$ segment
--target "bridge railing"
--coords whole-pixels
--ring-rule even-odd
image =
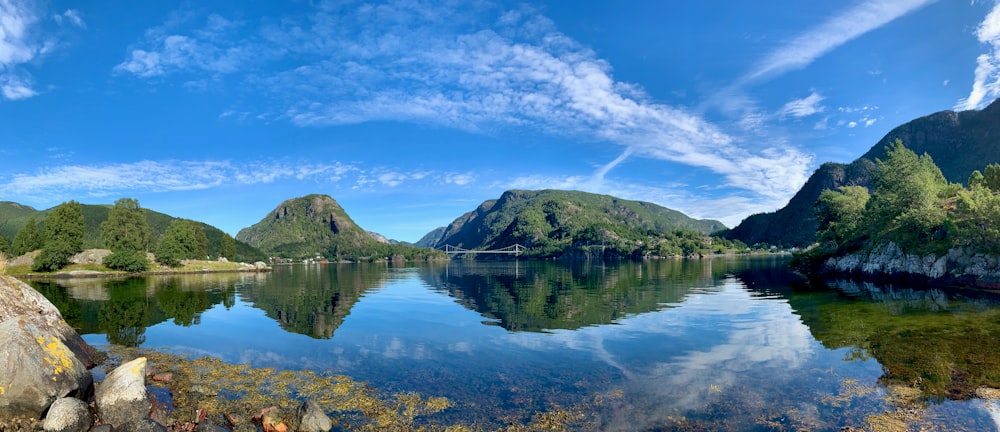
[[[446,244],[446,245],[441,248],[445,253],[450,255],[465,254],[505,254],[518,256],[528,248],[518,244],[496,249],[485,250],[481,249],[468,249]]]

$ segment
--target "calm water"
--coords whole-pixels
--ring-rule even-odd
[[[997,430],[998,405],[971,397],[981,383],[1000,388],[1000,301],[994,296],[835,281],[809,285],[788,272],[778,257],[569,266],[550,262],[480,262],[400,268],[377,265],[302,265],[278,267],[270,274],[226,274],[48,282],[32,282],[93,345],[115,344],[161,348],[177,353],[214,356],[259,367],[332,370],[389,392],[410,391],[450,398],[456,406],[439,415],[444,420],[493,427],[556,407],[587,407],[596,430],[622,431],[667,429],[682,426],[719,430],[837,430],[844,426],[862,426],[868,417],[894,411],[903,404],[892,389],[902,385],[919,388],[917,409],[908,411],[926,429]]]

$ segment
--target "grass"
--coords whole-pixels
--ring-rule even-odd
[[[41,277],[67,273],[74,271],[83,271],[103,273],[110,275],[122,275],[127,274],[120,271],[111,269],[102,264],[93,263],[81,264],[71,264],[55,272],[34,272],[30,264],[8,265],[4,256],[0,253],[0,273],[15,276],[24,276]],[[207,260],[184,260],[181,266],[175,267],[164,266],[152,261],[148,273],[185,273],[235,271],[239,271],[245,269],[239,262],[223,262]]]

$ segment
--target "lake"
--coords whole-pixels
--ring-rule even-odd
[[[276,266],[273,272],[144,277],[118,280],[86,279],[29,282],[51,300],[88,343],[158,348],[180,354],[215,356],[229,362],[282,369],[328,371],[353,377],[387,393],[410,392],[447,397],[455,405],[434,418],[492,429],[559,407],[580,407],[589,413],[585,429],[608,431],[688,430],[830,430],[897,427],[903,424],[930,430],[998,430],[1000,403],[975,397],[979,386],[1000,387],[1000,297],[986,293],[838,281],[808,282],[789,272],[783,257],[770,257],[575,264],[515,261],[463,261],[415,266],[328,264]]]

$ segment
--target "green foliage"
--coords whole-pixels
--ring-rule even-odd
[[[118,250],[104,257],[103,262],[108,268],[134,273],[143,272],[149,269],[150,263],[144,251],[140,251]]]
[[[160,240],[155,254],[157,262],[169,266],[179,266],[184,259],[204,259],[207,254],[203,241],[204,233],[200,225],[193,221],[187,220],[175,220],[170,225]]]
[[[12,252],[16,257],[32,251],[39,249],[43,246],[43,241],[41,229],[36,222],[34,217],[30,217],[24,226],[19,230],[14,238],[12,246]]]
[[[227,234],[223,234],[220,241],[220,249],[219,256],[224,257],[228,259],[235,259],[237,255],[236,246],[236,241],[231,236]]]
[[[733,242],[717,238],[711,238],[708,234],[725,227],[717,221],[692,219],[679,212],[649,203],[619,199],[611,196],[574,191],[543,190],[539,191],[512,190],[506,192],[497,200],[486,201],[479,208],[456,219],[445,231],[437,243],[438,247],[448,244],[469,249],[497,249],[517,244],[527,247],[524,256],[535,258],[641,258],[645,256],[670,256],[718,252],[720,245]]]
[[[994,192],[1000,192],[1000,164],[994,164],[996,163],[986,166],[983,176],[983,186],[984,186],[990,189]]]
[[[108,216],[107,220],[100,224],[100,237],[105,247],[115,252],[124,252],[147,251],[153,239],[153,233],[147,222],[145,214],[136,199],[123,198],[116,201]]]
[[[858,186],[843,186],[835,190],[823,190],[816,204],[816,217],[819,224],[818,238],[823,242],[832,242],[836,244],[844,244],[846,240],[858,237],[858,231],[862,226],[864,211],[870,197],[866,188]]]
[[[5,256],[10,254],[11,252],[11,246],[3,235],[0,235],[0,253],[4,254]]]
[[[986,176],[975,170],[969,177],[969,188],[956,183],[948,184],[928,155],[918,156],[897,141],[893,147],[886,149],[887,160],[878,160],[874,178],[874,190],[864,206],[865,193],[862,188],[842,188],[837,191],[823,191],[816,205],[817,217],[821,222],[818,234],[823,243],[819,249],[797,258],[800,262],[815,264],[830,255],[865,246],[873,246],[886,241],[893,241],[909,253],[922,254],[933,253],[940,254],[956,246],[963,246],[987,253],[1000,253],[1000,193],[992,188],[994,178],[1000,181],[1000,165],[993,164],[986,167]]]
[[[43,238],[44,242],[41,252],[34,262],[33,271],[55,271],[67,265],[73,255],[83,250],[84,218],[81,203],[70,201],[59,205],[52,214],[46,219]]]

